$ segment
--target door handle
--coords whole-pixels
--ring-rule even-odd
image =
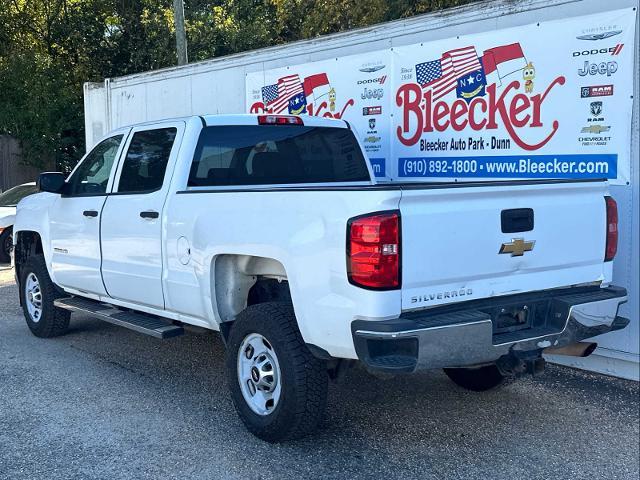
[[[159,217],[159,213],[155,211],[144,211],[140,212],[140,217],[146,219],[156,219]]]
[[[520,208],[516,209],[501,210],[501,229],[503,233],[517,233],[531,231],[534,227],[534,211],[530,208]]]
[[[85,210],[82,214],[86,217],[90,217],[94,218],[98,216],[98,211],[94,210]]]

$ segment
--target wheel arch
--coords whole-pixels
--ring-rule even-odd
[[[223,336],[227,336],[230,326],[237,316],[241,312],[251,305],[275,301],[279,301],[293,303],[289,286],[289,278],[283,263],[273,258],[240,254],[220,254],[213,258],[211,264],[211,292],[212,306],[219,323]]]
[[[16,278],[19,283],[21,266],[26,262],[28,258],[34,255],[44,255],[44,250],[42,238],[39,232],[31,230],[23,230],[15,231],[14,229],[14,260],[16,272]]]

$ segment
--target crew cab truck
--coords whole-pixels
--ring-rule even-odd
[[[626,300],[626,290],[610,285],[617,238],[617,210],[604,181],[526,181],[493,183],[377,184],[358,140],[346,122],[312,117],[236,115],[191,117],[137,125],[114,131],[94,147],[67,178],[59,173],[42,173],[38,182],[41,192],[20,202],[14,229],[16,276],[27,325],[37,337],[63,335],[75,310],[163,339],[182,334],[186,325],[220,331],[226,347],[226,375],[235,407],[247,428],[260,438],[274,442],[299,437],[318,427],[325,409],[328,381],[357,360],[373,371],[398,373],[443,367],[453,382],[473,390],[487,390],[520,373],[543,368],[542,352],[588,355],[595,345],[581,340],[624,327],[629,321],[617,315],[619,305]]]

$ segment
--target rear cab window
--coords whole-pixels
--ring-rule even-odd
[[[265,185],[275,185],[350,182],[369,182],[371,178],[362,151],[351,130],[344,128],[289,125],[238,125],[234,126],[209,126],[202,130],[195,152],[188,185],[192,187],[213,186]]]

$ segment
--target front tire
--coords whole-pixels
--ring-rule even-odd
[[[12,236],[12,228],[5,229],[0,236],[0,263],[10,263],[11,259],[11,252],[13,247]]]
[[[312,355],[304,342],[298,329],[294,312],[291,304],[271,302],[250,306],[239,315],[232,326],[227,347],[226,369],[228,383],[235,408],[247,429],[258,438],[270,442],[280,442],[300,438],[314,431],[322,421],[326,408],[328,381],[326,364]]]
[[[443,372],[456,384],[465,389],[477,392],[484,392],[496,388],[505,382],[506,377],[501,373],[496,365],[493,364],[480,367],[466,368],[445,368]]]
[[[26,262],[20,267],[20,283],[19,287],[23,311],[28,327],[35,336],[43,338],[49,338],[61,335],[67,331],[70,319],[70,311],[54,307],[54,300],[60,297],[55,285],[51,280],[48,273],[43,255],[35,255],[28,258]]]

